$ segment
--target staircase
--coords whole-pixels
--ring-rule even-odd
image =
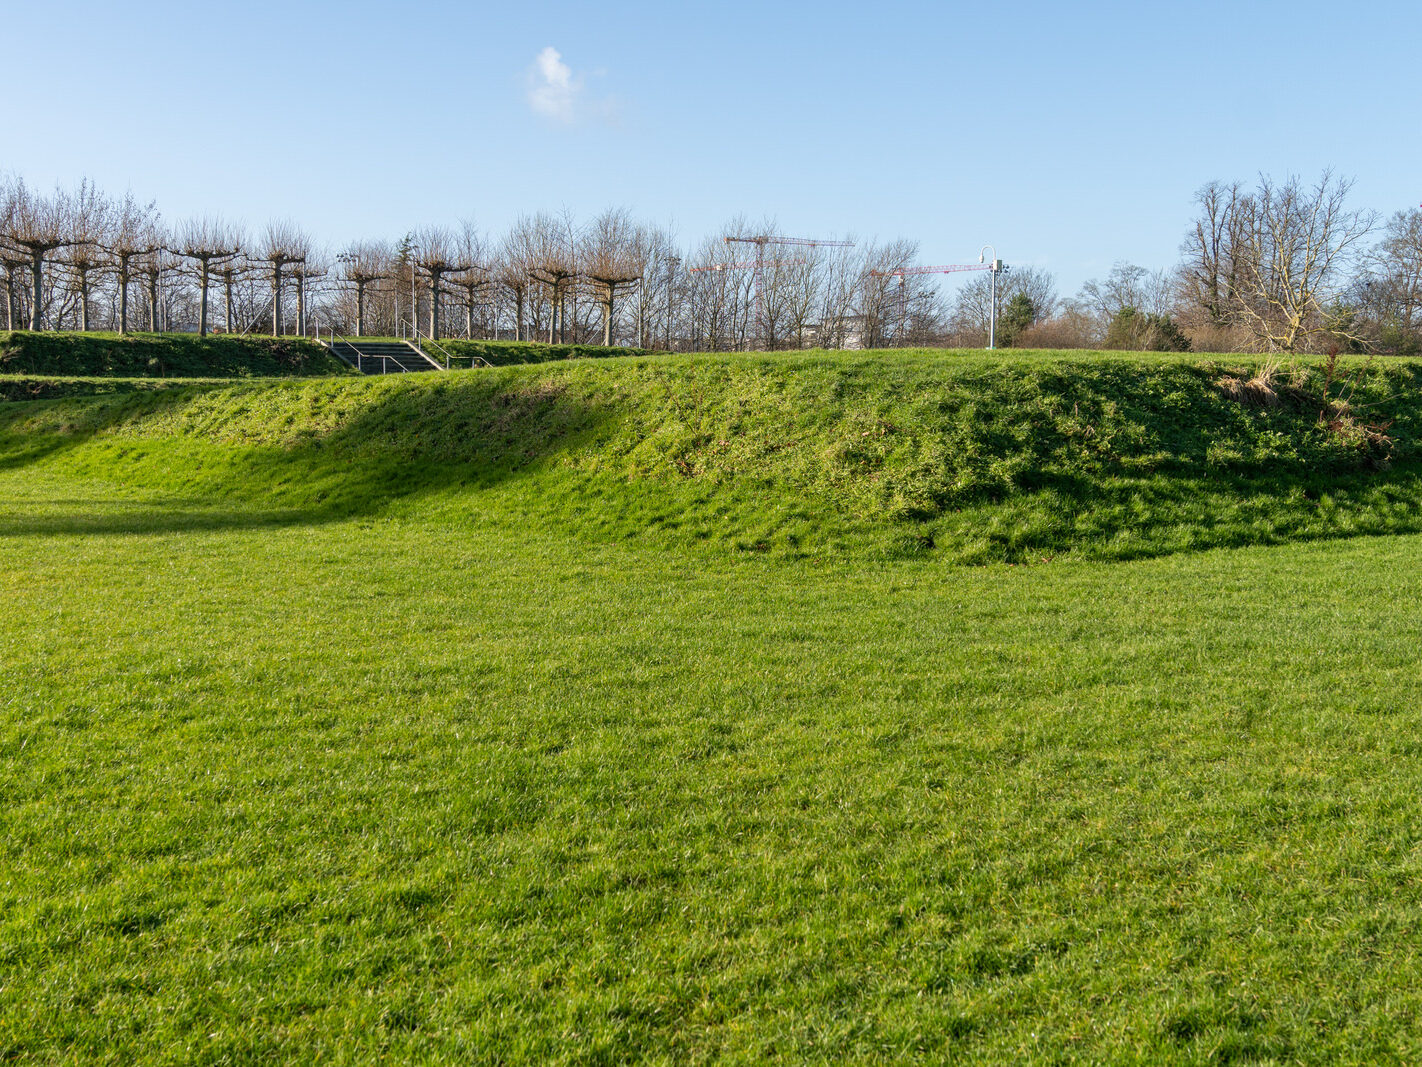
[[[325,342],[333,354],[365,374],[407,373],[439,370],[443,369],[438,363],[418,350],[414,345],[403,341],[369,341],[356,339]]]

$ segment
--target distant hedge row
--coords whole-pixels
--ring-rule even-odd
[[[314,342],[302,338],[224,335],[154,334],[0,331],[0,373],[74,377],[179,378],[216,378],[322,376],[356,373],[347,365]],[[542,363],[561,360],[646,355],[647,349],[525,342],[449,340],[438,342],[450,355],[454,366],[468,366],[476,357],[496,366]]]
[[[95,377],[212,378],[318,376],[355,373],[321,346],[301,338],[246,337],[230,335],[148,334],[0,331],[0,373]]]

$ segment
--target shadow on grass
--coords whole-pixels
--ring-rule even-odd
[[[462,488],[487,488],[523,474],[560,453],[583,444],[607,421],[606,408],[574,395],[562,384],[481,374],[452,381],[400,383],[373,388],[371,400],[335,430],[285,446],[208,441],[196,433],[172,446],[163,440],[108,433],[137,416],[166,414],[205,392],[242,387],[240,383],[218,382],[194,384],[153,394],[93,397],[64,402],[62,427],[41,433],[27,431],[25,419],[35,411],[0,411],[0,470],[16,471],[87,446],[74,464],[80,474],[93,473],[156,494],[143,503],[92,501],[47,513],[48,501],[8,515],[0,508],[0,536],[34,534],[160,533],[187,530],[259,528],[340,521],[380,511],[397,501]]]
[[[48,505],[43,512],[28,511],[13,515],[0,508],[0,537],[47,536],[145,535],[226,530],[266,529],[309,524],[314,520],[310,512],[296,510],[245,510],[174,504],[164,501],[154,501],[139,505],[116,505],[111,501],[66,501],[67,508]]]

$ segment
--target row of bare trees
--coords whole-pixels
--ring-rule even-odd
[[[1352,183],[1326,171],[1313,183],[1292,177],[1280,182],[1262,175],[1255,184],[1210,182],[1196,193],[1196,215],[1181,246],[1182,260],[1172,269],[1153,270],[1119,261],[1105,278],[1089,280],[1074,298],[1058,299],[1049,273],[1038,269],[1013,270],[997,283],[999,338],[1012,345],[1059,348],[1186,348],[1213,351],[1375,351],[1411,354],[1422,352],[1422,208],[1399,212],[1381,225],[1377,213],[1349,206]],[[979,278],[958,290],[943,339],[955,345],[978,344],[986,333],[989,314],[989,279]]]
[[[169,224],[151,203],[106,197],[89,182],[44,195],[18,179],[0,178],[0,252],[7,328],[309,332],[320,328],[356,337],[405,333],[692,350],[984,344],[993,318],[1003,344],[1066,347],[1186,345],[1204,349],[1301,350],[1341,347],[1413,352],[1422,348],[1422,210],[1397,213],[1372,245],[1378,217],[1347,205],[1351,184],[1326,171],[1316,182],[1210,183],[1200,190],[1179,265],[1167,272],[1122,263],[1069,299],[1060,299],[1049,271],[1020,266],[997,278],[996,297],[985,273],[941,290],[942,276],[894,273],[917,263],[918,247],[908,240],[782,247],[773,224],[739,219],[688,249],[666,228],[644,224],[619,208],[580,223],[567,213],[526,215],[495,239],[470,224],[414,230],[399,241],[363,240],[328,255],[292,222],[273,223],[253,235],[215,215]],[[764,255],[755,268],[735,252],[758,240]]]

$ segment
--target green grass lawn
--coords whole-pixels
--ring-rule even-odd
[[[489,457],[490,471],[330,504],[340,466],[389,430],[379,417],[355,428],[315,384],[270,397],[198,387],[16,405],[0,433],[0,1060],[619,1062],[1142,1060],[1415,1062],[1422,1005],[1422,707],[1421,535],[1351,536],[1343,527],[1275,546],[1158,553],[1130,561],[1090,552],[963,567],[949,552],[898,558],[852,539],[769,553],[653,527],[642,537],[550,515],[630,481],[584,470],[582,452]],[[308,438],[237,444],[312,396],[324,396],[323,469]],[[757,516],[711,494],[694,518]],[[433,384],[363,384],[390,403]],[[690,492],[644,477],[639,492]],[[234,491],[234,470],[261,491]]]

